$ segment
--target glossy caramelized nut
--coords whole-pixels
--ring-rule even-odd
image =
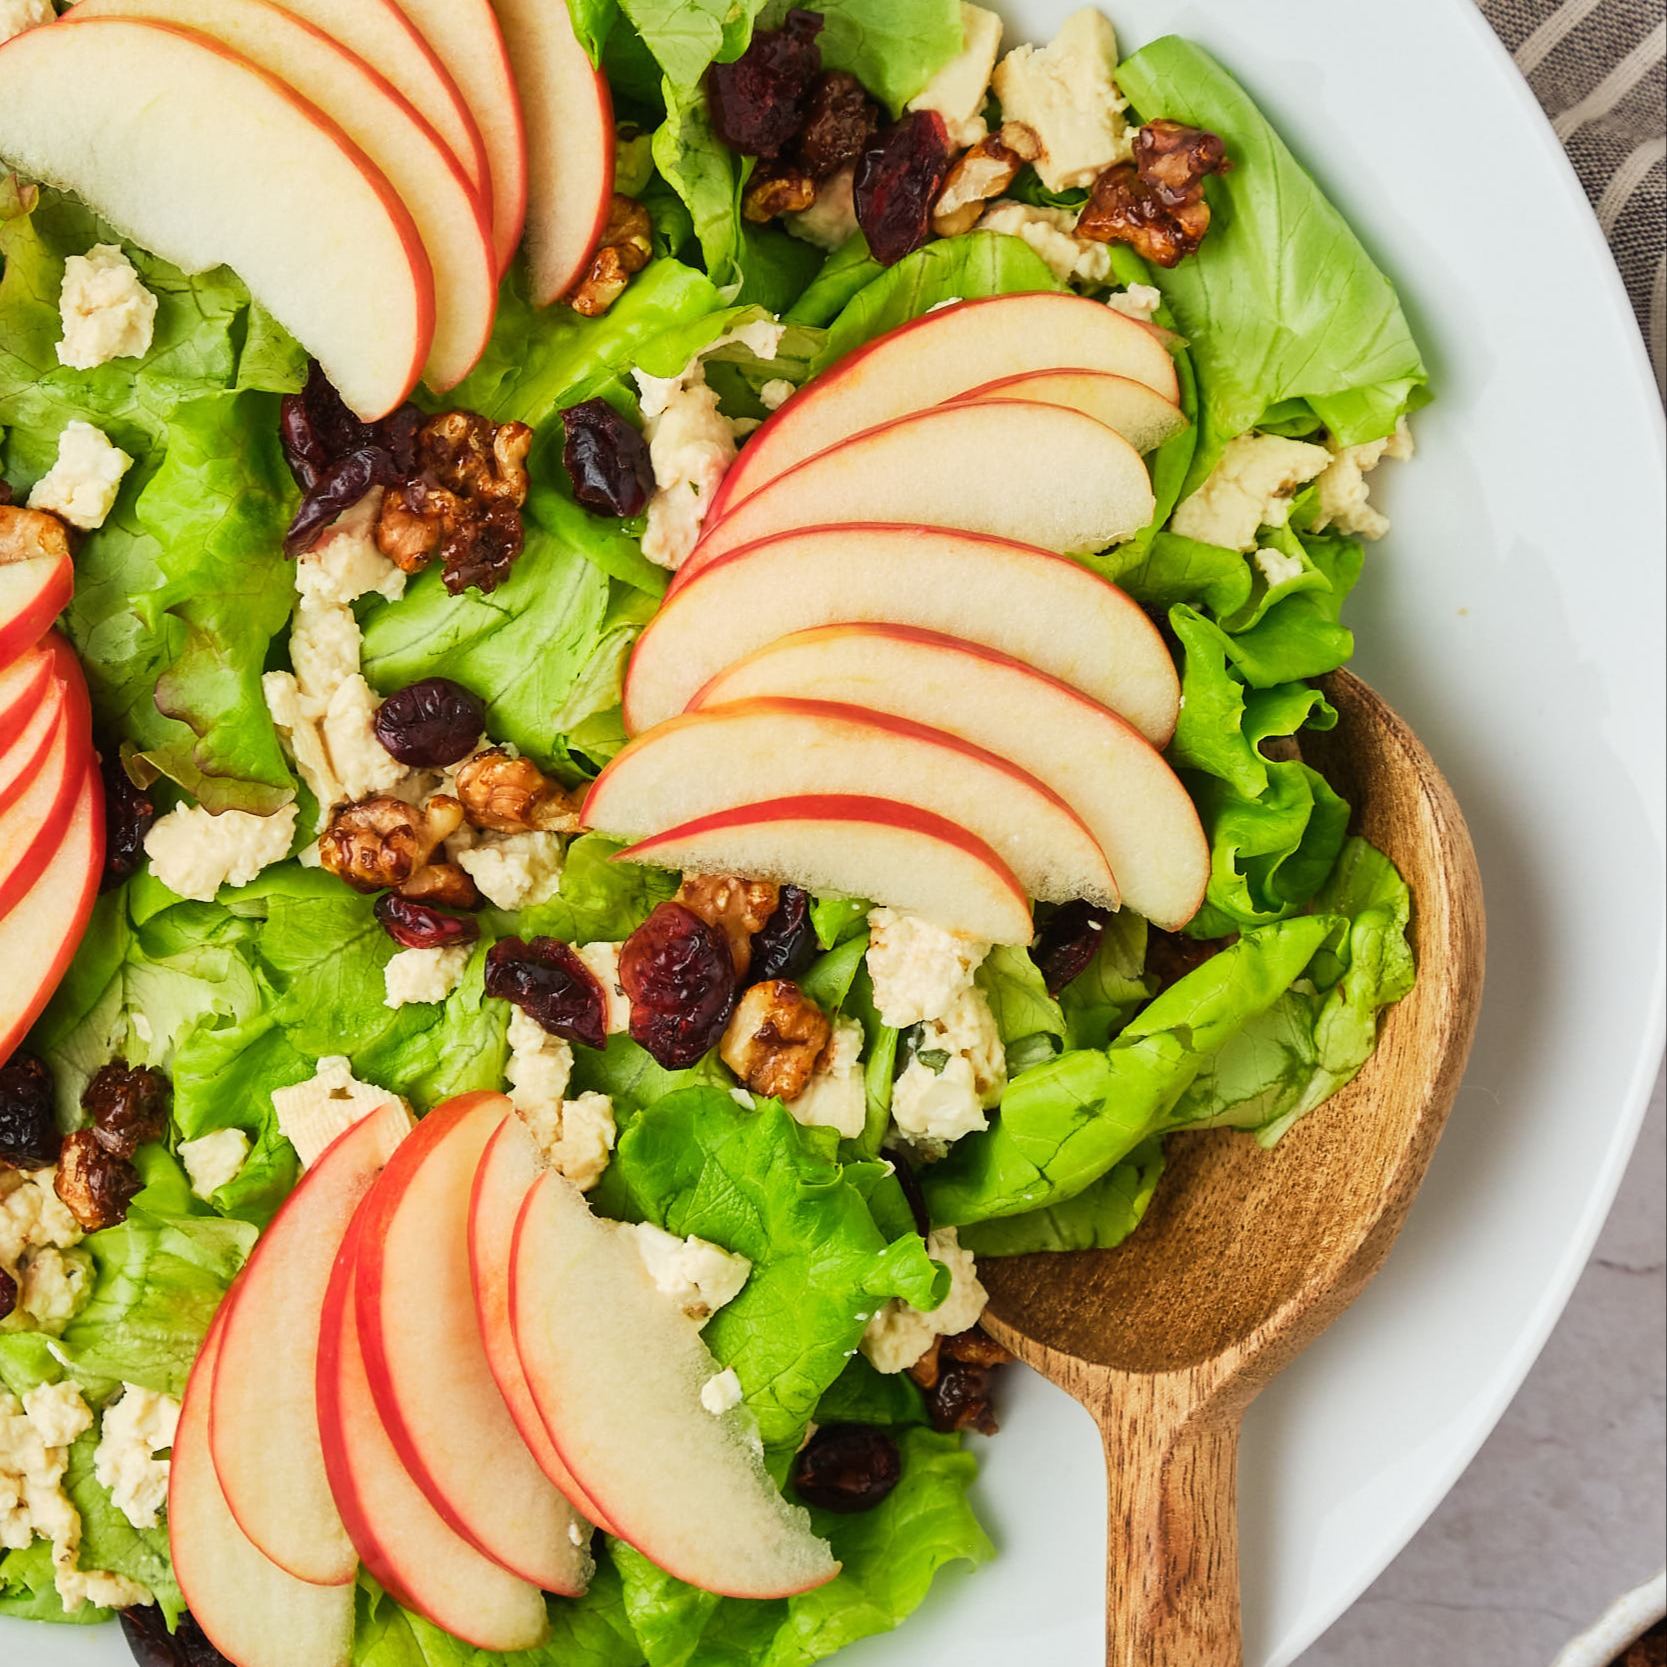
[[[459,865],[448,862],[430,862],[397,889],[397,896],[441,908],[471,910],[480,907],[481,897],[471,877]]]
[[[647,266],[653,255],[652,222],[647,210],[635,200],[617,193],[613,197],[602,240],[583,277],[564,300],[565,304],[584,317],[597,317],[606,313],[628,286],[632,276]]]
[[[981,216],[986,203],[1004,194],[1027,162],[1034,161],[1041,153],[1040,142],[1033,130],[1023,124],[1010,122],[966,151],[951,168],[932,210],[932,228],[937,235],[947,237],[970,231]]]
[[[772,882],[745,880],[738,877],[685,874],[676,901],[724,933],[729,943],[737,974],[744,979],[750,967],[753,938],[771,918],[780,900],[780,888]]]
[[[357,890],[367,893],[403,887],[428,864],[435,849],[464,823],[463,807],[456,799],[438,794],[420,809],[388,796],[372,797],[341,809],[319,839],[322,866]]]
[[[1199,248],[1211,224],[1211,208],[1204,195],[1204,181],[1209,175],[1226,173],[1232,166],[1217,135],[1162,119],[1148,124],[1136,133],[1133,162],[1117,164],[1098,177],[1076,226],[1077,236],[1093,241],[1126,243],[1152,263],[1171,269]]]
[[[720,1057],[750,1092],[790,1102],[803,1092],[830,1040],[831,1026],[820,1008],[791,980],[770,980],[752,985],[742,994],[720,1044]]]
[[[92,1233],[118,1224],[126,1218],[128,1204],[141,1186],[141,1177],[130,1162],[105,1149],[93,1129],[83,1129],[70,1134],[64,1141],[55,1178],[55,1192],[85,1233]]]
[[[131,1158],[140,1145],[160,1138],[166,1130],[170,1092],[167,1080],[159,1072],[143,1067],[130,1068],[120,1058],[103,1066],[94,1076],[83,1095],[82,1104],[91,1117],[93,1133],[104,1150],[121,1159]]]
[[[475,827],[495,832],[574,831],[580,825],[577,809],[563,787],[546,776],[529,758],[512,756],[500,747],[480,752],[470,759],[457,771],[456,792],[468,821]]]

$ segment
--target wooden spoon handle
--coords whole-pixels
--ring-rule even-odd
[[[1242,1410],[1189,1406],[1170,1380],[1124,1383],[1097,1409],[1109,1466],[1107,1667],[1243,1667],[1236,1499],[1238,1444]]]

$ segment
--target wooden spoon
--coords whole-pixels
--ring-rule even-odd
[[[1116,1251],[1006,1257],[981,1265],[992,1300],[984,1325],[1002,1344],[1086,1405],[1102,1429],[1109,1465],[1107,1667],[1237,1667],[1242,1662],[1236,1509],[1237,1448],[1243,1414],[1256,1394],[1351,1302],[1383,1263],[1427,1168],[1464,1070],[1481,996],[1485,936],[1479,874],[1463,818],[1446,782],[1406,725],[1365,684],[1343,672],[1326,681],[1341,721],[1333,733],[1304,735],[1304,755],[1355,805],[1357,829],[1394,860],[1411,886],[1418,985],[1384,1020],[1378,1050],[1355,1081],[1299,1123],[1271,1153],[1227,1130],[1174,1136],[1167,1171],[1144,1224]]]

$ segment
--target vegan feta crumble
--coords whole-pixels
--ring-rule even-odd
[[[35,1322],[37,1329],[58,1333],[79,1310],[90,1293],[89,1269],[79,1255],[67,1256],[57,1247],[45,1247],[36,1251],[24,1266],[18,1284],[18,1308]]]
[[[1002,39],[1003,21],[995,12],[965,2],[960,6],[963,45],[959,54],[936,73],[921,92],[908,102],[908,111],[934,111],[943,118],[951,147],[964,151],[982,141],[989,132],[983,114]]]
[[[513,834],[478,833],[461,829],[467,840],[447,841],[455,861],[468,873],[484,897],[496,907],[514,912],[547,901],[558,892],[564,861],[564,843],[559,833],[539,831]]]
[[[1075,236],[1076,214],[1071,211],[1001,199],[983,213],[976,228],[1019,237],[1028,244],[1061,282],[1079,281],[1089,287],[1103,287],[1111,277],[1111,259],[1108,245]]]
[[[879,1373],[892,1374],[907,1370],[927,1353],[936,1337],[960,1335],[978,1323],[988,1302],[988,1294],[978,1278],[974,1256],[960,1246],[956,1228],[932,1231],[927,1240],[928,1254],[951,1272],[951,1288],[942,1306],[930,1312],[918,1310],[900,1299],[891,1299],[867,1324],[859,1348]]]
[[[250,1137],[240,1128],[223,1128],[192,1141],[182,1142],[177,1149],[177,1154],[186,1171],[193,1193],[206,1201],[236,1177],[247,1160],[251,1147]]]
[[[742,1292],[751,1272],[751,1260],[691,1234],[684,1239],[646,1221],[625,1229],[635,1234],[639,1253],[657,1289],[672,1299],[690,1317],[703,1323]]]
[[[830,1127],[844,1138],[855,1139],[863,1133],[867,1114],[867,1094],[861,1055],[865,1038],[860,1023],[844,1016],[834,1019],[828,1044],[804,1090],[786,1108],[800,1125]],[[749,1110],[753,1097],[748,1096]]]
[[[873,987],[875,1005],[884,1024],[899,1030],[943,1016],[988,955],[990,945],[949,932],[924,918],[882,906],[869,913],[870,938],[865,960]]]
[[[355,505],[344,511],[322,532],[316,543],[297,558],[295,581],[300,596],[320,606],[348,604],[366,595],[377,594],[393,602],[403,596],[408,576],[381,551],[374,537],[384,497],[383,488],[375,488]]]
[[[385,1006],[396,1009],[408,1005],[444,1002],[459,984],[468,966],[473,950],[472,944],[442,947],[402,949],[391,957],[384,969]]]
[[[56,1166],[28,1172],[0,1168],[0,1268],[17,1280],[23,1276],[29,1258],[47,1249],[62,1250],[76,1246],[83,1236],[78,1222],[55,1192]]]
[[[735,1371],[731,1368],[716,1374],[703,1385],[701,1392],[701,1401],[704,1408],[715,1416],[720,1416],[740,1405],[743,1399],[742,1387]]]
[[[1331,465],[1333,455],[1323,446],[1272,435],[1248,434],[1230,440],[1210,477],[1177,507],[1171,526],[1182,536],[1249,554],[1257,548],[1260,528],[1287,525],[1293,495]]]
[[[1332,462],[1317,476],[1318,511],[1314,524],[1316,532],[1334,527],[1346,536],[1374,540],[1382,539],[1390,530],[1390,520],[1369,501],[1370,483],[1366,477],[1385,459],[1408,460],[1414,455],[1414,443],[1408,422],[1402,417],[1393,436],[1351,447],[1332,447]]]
[[[114,444],[102,430],[84,421],[71,420],[60,433],[56,458],[50,470],[33,486],[28,498],[28,507],[57,514],[63,521],[83,530],[93,530],[103,525],[116,501],[123,478],[134,460]]]
[[[565,1096],[574,1063],[570,1044],[551,1034],[518,1007],[512,1009],[507,1032],[510,1053],[505,1069],[511,1103],[548,1164],[585,1192],[596,1186],[610,1161],[618,1132],[610,1096],[590,1091],[570,1100]]]
[[[215,816],[200,806],[180,806],[157,820],[143,841],[155,877],[182,898],[212,902],[222,885],[245,886],[267,867],[287,857],[296,833],[297,807],[291,803],[266,817],[231,809]]]
[[[353,1074],[350,1060],[344,1056],[327,1056],[319,1060],[313,1078],[290,1087],[274,1090],[271,1096],[281,1132],[296,1149],[304,1169],[310,1168],[335,1140],[364,1117],[398,1097],[386,1090],[360,1081]]]
[[[572,946],[578,958],[596,978],[603,991],[605,1003],[605,1031],[610,1035],[628,1032],[630,1021],[630,1002],[620,980],[620,956],[623,945],[614,941]]]
[[[111,1493],[113,1504],[136,1530],[156,1528],[159,1514],[166,1501],[170,1467],[168,1459],[155,1456],[173,1447],[181,1404],[171,1397],[131,1383],[124,1384],[122,1394],[105,1408],[101,1421],[100,1440],[94,1454],[95,1479]]]
[[[999,1103],[1007,1081],[1005,1054],[995,1019],[983,991],[970,984],[963,988],[943,1014],[922,1024],[914,1056],[894,1085],[891,1111],[895,1127],[911,1145],[929,1157],[941,1156],[951,1143],[989,1126],[986,1110]]]
[[[1135,283],[1106,297],[1106,304],[1114,310],[1143,322],[1151,322],[1162,303],[1162,293],[1156,286]]]
[[[158,298],[143,286],[133,265],[118,245],[96,244],[83,256],[68,256],[58,303],[63,333],[56,350],[59,363],[65,367],[88,371],[121,357],[142,358],[151,348]],[[0,39],[5,37],[4,23],[0,21]]]

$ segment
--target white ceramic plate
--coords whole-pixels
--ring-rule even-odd
[[[1255,1408],[1247,1425],[1241,1489],[1249,1667],[1290,1664],[1393,1558],[1455,1480],[1508,1404],[1563,1306],[1609,1207],[1657,1068],[1663,1024],[1663,476],[1661,412],[1626,299],[1575,178],[1532,98],[1470,0],[1344,6],[1325,0],[1118,0],[1108,8],[1129,48],[1170,30],[1206,43],[1240,76],[1399,283],[1430,359],[1440,400],[1418,420],[1419,461],[1385,470],[1394,535],[1374,551],[1351,609],[1361,671],[1412,723],[1453,781],[1480,850],[1491,932],[1487,998],[1471,1069],[1431,1174],[1389,1266],[1365,1297]],[[1073,1403],[1033,1378],[1014,1390],[1003,1435],[984,1446],[979,1502],[1003,1555],[979,1576],[947,1578],[905,1632],[849,1650],[848,1666],[1095,1667],[1103,1660],[1104,1493],[1094,1427]],[[128,1658],[114,1635],[0,1626],[0,1660],[37,1667],[114,1667]],[[1013,38],[1046,38],[1076,0],[1006,0]]]

